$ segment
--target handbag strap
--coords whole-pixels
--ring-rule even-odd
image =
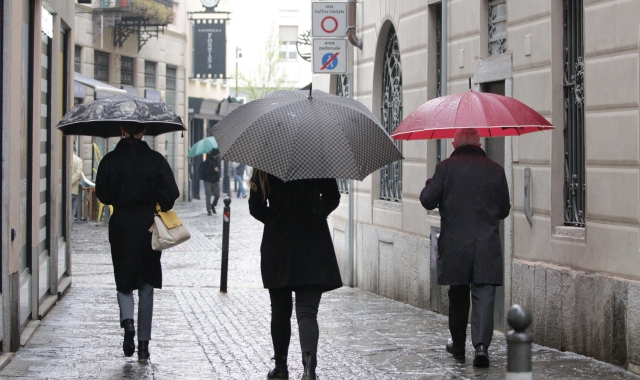
[[[156,214],[161,212],[161,208],[158,202],[156,204]]]

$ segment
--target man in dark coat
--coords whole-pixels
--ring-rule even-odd
[[[145,129],[143,124],[128,124],[123,127],[123,134],[128,137],[121,140],[113,151],[106,154],[99,164],[96,180],[96,196],[102,203],[113,206],[114,212],[109,222],[109,238],[120,312],[121,327],[125,329],[125,337],[123,349],[126,356],[132,356],[136,347],[133,341],[135,330],[133,321],[134,305],[133,290],[138,289],[139,300],[138,311],[138,354],[139,360],[145,360],[149,358],[148,345],[151,333],[154,288],[162,288],[161,252],[152,250],[150,228],[154,222],[156,203],[160,205],[162,211],[170,210],[180,193],[169,164],[161,154],[152,150],[142,139]]]
[[[438,242],[437,281],[439,285],[449,285],[449,327],[452,338],[446,346],[447,351],[453,354],[454,358],[463,359],[465,354],[466,330],[470,305],[469,290],[473,300],[471,327],[472,342],[475,349],[474,367],[485,367],[489,365],[488,350],[493,332],[493,311],[496,287],[503,284],[503,260],[499,229],[500,221],[509,215],[510,201],[505,173],[503,167],[488,158],[480,145],[480,134],[475,128],[458,129],[454,136],[454,150],[451,157],[437,164],[433,178],[428,179],[420,197],[421,204],[430,211],[438,206],[441,217],[441,230]]]
[[[219,184],[220,176],[220,168],[219,149],[213,149],[207,156],[205,161],[199,166],[199,177],[204,183],[206,206],[207,212],[209,216],[216,213],[216,208],[220,195],[220,188]],[[211,198],[212,194],[214,198],[212,203]]]

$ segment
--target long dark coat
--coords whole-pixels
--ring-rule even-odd
[[[339,204],[340,196],[336,180],[332,179],[311,179],[285,182],[268,174],[268,193],[267,200],[263,200],[263,192],[250,190],[249,206],[251,215],[265,224],[261,248],[261,270],[264,288],[279,288],[288,286],[321,285],[326,292],[342,286],[342,282],[332,240],[326,218]]]
[[[156,288],[162,288],[161,252],[152,250],[151,245],[151,234],[149,230],[153,223],[156,201],[160,204],[162,210],[166,211],[171,209],[180,194],[171,169],[165,158],[159,153],[151,149],[145,141],[129,138],[121,140],[113,151],[105,155],[99,165],[96,181],[96,196],[104,204],[113,205],[114,211],[109,223],[109,239],[117,291],[128,293],[146,283]]]
[[[503,167],[487,158],[484,150],[477,146],[466,145],[455,150],[451,156],[437,165],[433,178],[428,180],[420,196],[420,201],[425,208],[430,210],[439,207],[441,218],[441,230],[438,242],[437,279],[439,285],[458,285],[471,283],[503,285],[503,261],[499,230],[499,222],[510,214],[510,201],[505,173]]]

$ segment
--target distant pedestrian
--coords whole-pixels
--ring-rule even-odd
[[[246,165],[242,164],[238,164],[235,168],[234,175],[236,181],[238,185],[237,194],[236,194],[238,199],[242,195],[243,198],[246,198],[247,196],[244,186],[244,176],[246,168]]]
[[[493,315],[496,286],[503,285],[503,260],[499,229],[500,220],[508,216],[511,206],[505,173],[503,167],[488,158],[480,145],[480,134],[475,128],[456,130],[453,145],[455,149],[451,157],[437,164],[433,178],[428,179],[420,197],[421,204],[430,211],[438,206],[441,217],[441,232],[438,240],[437,281],[438,285],[449,285],[449,327],[452,338],[445,348],[455,359],[464,359],[467,326],[470,304],[469,291],[473,300],[471,323],[471,335],[475,353],[473,365],[477,367],[489,367],[488,349],[493,335]]]
[[[199,166],[199,177],[204,183],[206,206],[207,214],[210,216],[216,213],[215,207],[217,206],[220,195],[220,167],[219,150],[214,148],[207,156],[205,161]],[[211,198],[212,194],[214,198],[212,203]]]
[[[161,252],[152,250],[150,226],[154,223],[155,205],[159,204],[162,211],[170,210],[180,194],[172,171],[166,159],[159,153],[152,150],[142,138],[146,130],[144,124],[132,123],[122,125],[122,132],[125,137],[117,145],[114,150],[105,155],[99,165],[96,181],[96,196],[103,204],[113,205],[114,213],[109,220],[109,239],[117,291],[117,298],[120,310],[120,323],[124,331],[123,351],[126,357],[132,356],[135,351],[134,337],[135,331],[133,318],[134,310],[133,290],[138,289],[138,361],[146,361],[149,357],[149,343],[151,332],[154,288],[162,288]]]
[[[268,379],[288,379],[287,359],[291,335],[292,291],[296,296],[296,315],[298,323],[304,370],[302,380],[315,380],[319,331],[317,320],[318,309],[322,293],[343,286],[331,237],[326,218],[339,205],[340,195],[335,179],[310,179],[285,182],[254,167],[250,181],[249,209],[252,216],[265,224],[261,247],[261,270],[264,287],[269,290],[271,302],[271,332],[274,350],[275,368],[268,373]]]
[[[75,221],[77,217],[77,210],[79,187],[79,182],[82,177],[83,173],[83,161],[77,154],[77,150],[74,145],[73,149],[71,177],[71,217],[72,221]]]

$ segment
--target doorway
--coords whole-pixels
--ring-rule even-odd
[[[505,166],[505,137],[484,138],[484,147],[488,158],[498,163],[503,167]],[[505,324],[505,311],[504,307],[505,293],[504,285],[496,288],[496,295],[494,305],[494,325],[496,329],[502,331]],[[505,80],[500,81],[490,82],[480,84],[481,92],[486,92],[505,96]],[[504,220],[501,220],[499,228],[500,238],[503,254],[505,245],[504,234]]]

